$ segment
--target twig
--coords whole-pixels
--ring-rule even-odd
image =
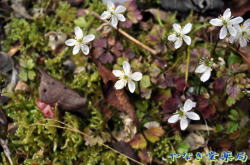
[[[191,48],[187,47],[187,55],[186,66],[185,79],[186,84],[188,80],[189,69],[190,59],[190,49]]]
[[[207,131],[215,131],[215,129],[206,125],[191,125],[186,129],[191,130]]]
[[[69,130],[73,132],[79,133],[85,136],[89,137],[89,135],[85,133],[80,131],[80,130],[74,128],[64,123],[57,120],[50,119],[50,120],[55,121],[62,124],[68,126],[66,127],[61,126],[50,124],[44,124],[36,123],[31,125],[37,126],[35,125],[45,126],[58,128],[63,129]],[[114,149],[108,145],[104,144],[100,144],[103,146],[125,157],[136,163],[140,165],[144,165],[144,164],[130,157],[129,157],[126,155]]]
[[[158,54],[157,51],[144,44],[133,37],[121,29],[120,28],[118,29],[114,27],[106,20],[102,20],[99,14],[95,12],[91,12],[87,10],[85,10],[86,14],[91,14],[97,18],[97,19],[101,20],[106,23],[110,25],[111,27],[115,29],[121,34],[136,44],[141,47],[145,49],[154,55],[157,55]]]

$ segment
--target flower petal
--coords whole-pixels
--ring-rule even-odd
[[[180,118],[181,117],[177,114],[174,115],[173,115],[168,119],[168,123],[176,123]]]
[[[124,72],[123,72],[119,70],[113,70],[112,73],[117,77],[119,77],[124,76]]]
[[[177,40],[175,42],[175,49],[177,49],[181,47],[183,43],[183,42],[182,38],[177,38]]]
[[[83,38],[83,32],[81,28],[79,27],[75,27],[74,30],[75,35],[77,40],[79,40]]]
[[[190,111],[192,108],[196,107],[196,102],[191,101],[193,100],[187,99],[184,104],[183,109],[184,112]]]
[[[83,53],[83,54],[88,55],[90,50],[89,51],[89,47],[85,44],[83,44],[81,45],[81,49]]]
[[[114,14],[111,18],[111,25],[116,28],[118,23],[118,19]]]
[[[78,44],[74,46],[73,51],[73,55],[75,55],[79,53],[80,49],[80,44]]]
[[[176,41],[177,37],[176,38],[176,34],[172,34],[168,36],[168,40],[171,41]]]
[[[217,18],[215,19],[210,20],[210,24],[212,24],[214,26],[222,26],[223,25],[223,21],[220,19]]]
[[[95,39],[95,35],[91,34],[88,35],[83,37],[83,42],[86,43],[87,43],[94,40]]]
[[[228,8],[224,11],[223,18],[226,20],[230,19],[231,15],[231,10]]]
[[[127,10],[126,9],[124,6],[121,5],[118,5],[116,9],[115,8],[115,13],[119,13],[118,14],[123,12]]]
[[[116,16],[118,20],[122,22],[126,21],[126,18],[121,14],[117,14],[114,16]]]
[[[110,0],[107,1],[107,6],[109,11],[114,11],[115,7],[115,4]]]
[[[189,23],[185,25],[182,31],[184,33],[182,34],[187,34],[191,31],[192,27],[192,25],[193,24]]]
[[[226,26],[223,26],[220,31],[219,38],[221,39],[225,39],[227,35],[227,30]]]
[[[174,31],[178,33],[181,33],[182,29],[180,25],[178,24],[173,24]]]
[[[186,35],[185,36],[184,34],[183,39],[186,43],[188,45],[192,44],[191,43],[191,37],[190,37]]]
[[[132,93],[134,93],[135,89],[135,83],[133,81],[129,81],[128,84],[129,91]]]
[[[250,26],[250,19],[247,19],[243,24],[243,26],[247,27]]]
[[[142,73],[138,72],[136,72],[131,75],[131,79],[135,81],[140,81],[142,78]]]
[[[248,40],[242,37],[239,39],[240,46],[242,47],[246,47],[248,43],[247,41]]]
[[[206,69],[206,73],[205,71],[200,78],[201,81],[204,82],[205,82],[210,78],[212,69],[211,68],[207,70]]]
[[[241,17],[237,17],[232,19],[228,22],[232,25],[239,24],[242,22],[243,22],[243,18]]]
[[[182,117],[180,120],[180,124],[181,130],[185,130],[188,126],[189,122],[187,118],[186,120],[186,117]]]
[[[200,65],[196,68],[195,73],[204,73],[209,67],[203,64]]]
[[[130,64],[126,61],[124,61],[123,64],[123,69],[126,75],[130,74],[131,70]]]
[[[115,84],[114,87],[118,90],[124,88],[126,85],[127,81],[123,79],[120,79],[122,80],[118,80]]]
[[[65,41],[65,44],[68,46],[74,46],[76,44],[76,40],[74,39],[69,39]]]
[[[189,119],[194,120],[200,120],[200,118],[198,114],[194,112],[187,112],[186,115]]]
[[[237,34],[237,30],[232,26],[227,26],[228,30],[231,35],[235,37]]]
[[[101,16],[101,19],[104,20],[111,18],[111,13],[108,11],[104,11]]]

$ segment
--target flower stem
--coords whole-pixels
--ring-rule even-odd
[[[186,66],[185,79],[186,84],[188,80],[189,69],[190,59],[190,49],[191,48],[187,47],[187,53]]]
[[[216,51],[216,49],[218,45],[219,39],[217,39],[212,52],[212,55],[214,55]]]

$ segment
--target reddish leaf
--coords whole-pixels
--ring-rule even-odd
[[[146,148],[147,144],[147,142],[143,136],[142,134],[138,134],[129,142],[132,148],[137,149],[142,149]]]
[[[146,152],[148,151],[144,149],[141,151],[139,151],[138,155],[141,160],[144,164],[151,164],[151,163],[153,159],[151,155],[150,156],[149,152]]]
[[[218,93],[222,92],[225,88],[226,84],[226,80],[225,79],[221,77],[222,78],[217,78],[213,83],[213,90],[214,88],[215,92],[220,92]]]
[[[205,119],[213,117],[216,111],[216,108],[214,104],[210,104],[208,99],[204,98],[205,97],[200,97],[198,103],[198,107],[199,111],[203,114],[202,115]]]
[[[50,105],[45,103],[40,100],[38,100],[37,99],[36,104],[39,109],[43,114],[46,118],[54,118],[55,116],[54,111],[54,107],[50,106]]]

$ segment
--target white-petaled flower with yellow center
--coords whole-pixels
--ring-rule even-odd
[[[198,114],[194,112],[188,112],[193,109],[192,108],[196,107],[196,102],[191,101],[193,100],[187,99],[184,104],[184,106],[168,119],[168,123],[175,123],[180,120],[180,126],[181,130],[185,130],[188,126],[189,122],[189,120],[200,120],[200,118]]]
[[[212,67],[215,65],[213,61],[213,58],[209,59],[203,59],[200,61],[200,65],[196,68],[195,73],[197,73],[201,74],[200,80],[203,82],[206,82],[210,78],[212,70]]]
[[[126,8],[124,6],[120,5],[119,4],[116,8],[115,5],[111,0],[108,0],[107,3],[107,8],[108,10],[103,12],[101,16],[101,19],[105,20],[109,20],[110,18],[111,24],[112,26],[116,28],[118,24],[118,20],[119,21],[123,22],[127,20],[126,19],[121,13],[122,13],[126,11]]]
[[[182,46],[183,42],[183,39],[187,45],[190,45],[191,43],[191,38],[188,36],[186,35],[191,31],[192,27],[192,25],[193,24],[189,23],[187,24],[182,28],[179,24],[173,24],[173,27],[174,33],[168,36],[168,40],[174,42],[175,48],[176,49],[180,48]]]
[[[250,37],[250,19],[248,19],[241,25],[237,25],[233,26],[235,27],[237,31],[237,35],[234,37],[235,36],[231,36],[228,38],[230,43],[237,43],[242,47],[246,47],[249,41]]]
[[[209,22],[214,26],[222,26],[221,30],[220,31],[219,37],[220,39],[224,39],[228,36],[227,35],[229,31],[230,35],[235,37],[237,35],[237,31],[234,26],[243,22],[243,18],[242,17],[238,17],[234,18],[231,16],[231,11],[228,7],[228,9],[226,9],[223,15],[218,18],[213,19]]]
[[[90,34],[85,36],[84,37],[83,32],[80,27],[75,27],[74,30],[75,35],[75,39],[69,39],[65,41],[65,44],[68,46],[74,46],[73,51],[73,55],[79,54],[80,48],[83,53],[83,54],[88,55],[90,50],[89,51],[89,46],[87,44],[95,39],[95,36],[92,34]]]
[[[131,70],[130,64],[126,61],[124,61],[123,64],[123,71],[119,70],[113,70],[112,72],[115,76],[119,78],[119,79],[115,84],[115,88],[118,90],[123,88],[128,84],[129,91],[132,93],[135,91],[135,85],[134,81],[140,81],[142,78],[142,73],[138,72],[136,72],[132,73]]]

